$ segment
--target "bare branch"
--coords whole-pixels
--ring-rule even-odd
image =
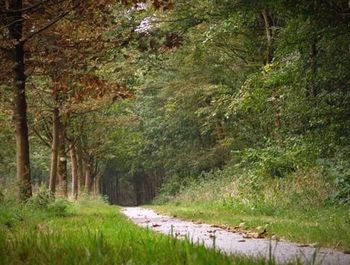
[[[43,144],[44,142],[44,145],[50,148],[51,148],[50,144],[47,140],[43,138],[39,132],[34,128],[31,128],[32,130],[35,134],[42,142]]]

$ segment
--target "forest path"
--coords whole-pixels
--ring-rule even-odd
[[[281,264],[298,259],[305,264],[340,265],[350,265],[350,255],[340,252],[324,248],[318,249],[308,246],[304,247],[295,243],[283,241],[279,241],[264,239],[244,238],[242,233],[238,233],[230,232],[221,228],[214,227],[208,224],[202,224],[186,221],[171,217],[157,214],[154,210],[138,207],[127,207],[122,209],[123,213],[136,224],[142,227],[147,227],[155,231],[182,239],[188,238],[190,241],[201,243],[208,247],[213,247],[215,243],[215,248],[229,254],[241,254],[251,256],[262,256],[269,257],[269,249],[272,248],[272,254],[278,263]],[[313,262],[315,250],[316,252],[316,262]]]

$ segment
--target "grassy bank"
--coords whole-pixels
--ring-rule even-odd
[[[305,244],[313,244],[325,247],[335,248],[346,252],[350,252],[350,210],[348,204],[342,205],[330,204],[327,196],[332,188],[329,182],[323,180],[315,171],[310,172],[300,172],[288,178],[278,179],[252,179],[247,174],[240,177],[214,176],[210,178],[194,181],[183,186],[177,194],[170,196],[163,193],[152,207],[162,213],[186,219],[231,227],[241,226],[240,230],[259,230],[258,227],[266,227],[268,237],[275,237]]]
[[[260,227],[267,227],[268,237],[275,235],[279,238],[297,242],[313,244],[321,246],[334,248],[348,252],[350,251],[350,243],[349,214],[344,214],[341,209],[324,209],[313,212],[304,212],[300,211],[288,212],[275,216],[269,216],[261,214],[244,213],[208,204],[187,204],[177,204],[155,205],[150,207],[158,212],[169,215],[173,215],[183,219],[199,221],[207,223],[229,227],[235,227],[244,224],[243,230],[253,231]]]
[[[72,204],[65,201],[53,202],[41,209],[30,206],[21,206],[14,202],[2,201],[0,205],[0,258],[1,264],[138,264],[142,265],[149,264],[273,264],[275,263],[262,260],[254,260],[241,257],[228,257],[212,250],[208,250],[201,246],[196,246],[184,241],[178,241],[167,236],[159,235],[147,230],[138,228],[121,215],[118,207],[108,205],[102,202],[88,201]]]

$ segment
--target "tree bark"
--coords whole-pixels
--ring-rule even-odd
[[[32,193],[30,170],[29,139],[28,141],[27,109],[25,90],[26,86],[25,65],[25,58],[24,45],[21,41],[23,33],[23,24],[22,11],[12,13],[10,18],[9,35],[10,39],[14,41],[15,46],[12,52],[13,57],[12,58],[14,64],[13,68],[14,80],[14,97],[13,120],[15,125],[16,145],[16,155],[17,175],[20,191],[20,199],[24,201],[31,197]],[[11,0],[9,6],[10,10],[22,10],[22,0]]]
[[[59,185],[60,195],[67,197],[68,195],[68,191],[67,170],[67,161],[65,137],[65,133],[66,129],[64,124],[62,121],[62,116],[60,116],[59,121],[59,141],[58,154],[59,158],[58,165],[58,173]]]
[[[264,63],[265,65],[271,63],[272,61],[274,52],[273,47],[273,33],[272,28],[271,28],[273,23],[270,16],[268,11],[265,9],[263,9],[262,14],[265,26],[266,36],[267,43],[267,47],[266,58]]]
[[[53,110],[53,116],[52,133],[52,137],[51,156],[50,175],[49,186],[49,190],[54,194],[56,191],[57,171],[58,167],[58,155],[59,135],[59,110],[56,106]]]
[[[85,186],[87,189],[90,194],[93,190],[93,186],[92,171],[90,162],[85,162]]]
[[[83,165],[83,160],[82,156],[81,144],[79,140],[78,139],[76,147],[77,151],[77,159],[78,173],[79,187],[81,191],[85,186],[84,170]]]
[[[99,172],[94,179],[94,195],[96,195],[97,196],[102,194],[102,177],[103,173],[101,172]]]
[[[72,175],[72,198],[74,198],[76,200],[78,197],[78,185],[79,181],[78,176],[78,166],[77,161],[76,148],[75,143],[71,143],[70,146],[71,167]]]

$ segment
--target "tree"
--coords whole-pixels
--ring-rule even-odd
[[[16,126],[17,156],[17,176],[20,182],[21,190],[21,198],[24,200],[31,196],[31,188],[28,133],[26,91],[26,72],[25,62],[29,61],[31,55],[28,50],[32,53],[40,54],[40,48],[52,49],[48,44],[38,48],[42,42],[38,41],[36,43],[30,42],[38,35],[47,32],[69,15],[74,14],[75,10],[84,11],[84,16],[80,16],[78,23],[82,23],[82,18],[86,19],[85,24],[91,23],[86,21],[91,18],[95,18],[95,14],[100,10],[108,10],[108,3],[114,1],[95,1],[93,2],[65,0],[56,2],[48,0],[39,1],[1,1],[1,20],[3,37],[1,50],[3,51],[2,55],[6,60],[11,59],[13,66],[13,70],[15,90],[14,97],[14,121]],[[51,188],[54,190],[54,180],[56,173],[52,172]],[[56,155],[53,155],[53,162],[57,161]],[[56,109],[54,112],[56,116],[60,117]],[[54,137],[56,146],[57,139],[56,134]],[[101,16],[97,18],[102,23]],[[55,120],[59,125],[60,123],[56,118]],[[8,34],[5,32],[8,27]],[[27,59],[24,59],[27,52]],[[52,165],[53,170],[56,165]],[[57,148],[54,147],[55,153]],[[107,5],[107,8],[102,6]],[[60,128],[54,127],[58,130]]]

